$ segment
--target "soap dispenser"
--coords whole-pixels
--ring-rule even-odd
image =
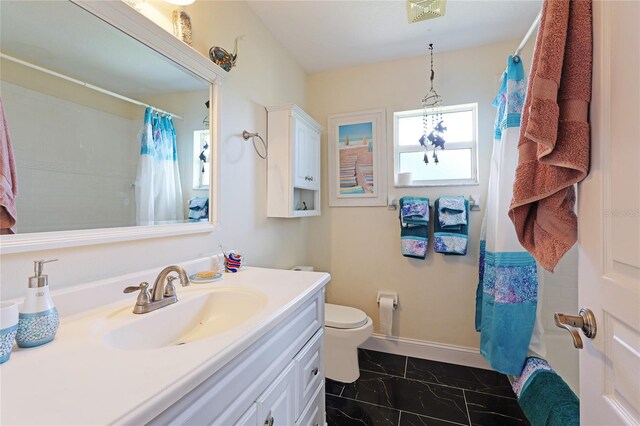
[[[57,331],[59,324],[59,318],[57,310],[49,293],[48,276],[42,274],[45,263],[56,261],[58,259],[46,260],[42,260],[34,261],[34,276],[29,277],[27,293],[24,302],[20,308],[18,328],[16,336],[16,341],[19,347],[26,348],[40,346],[53,340]]]

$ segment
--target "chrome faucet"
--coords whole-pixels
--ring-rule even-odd
[[[140,290],[136,303],[133,310],[134,314],[144,314],[177,302],[177,298],[173,281],[179,278],[182,286],[188,286],[190,282],[186,272],[183,268],[177,265],[170,265],[162,270],[158,275],[150,293],[148,289],[149,283],[143,282],[137,286],[129,286],[124,289],[124,293],[129,293]],[[178,276],[170,276],[170,272],[176,272]]]

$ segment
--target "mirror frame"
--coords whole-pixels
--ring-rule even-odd
[[[209,83],[210,115],[210,167],[218,164],[218,154],[217,149],[220,138],[220,88],[224,74],[223,70],[198,52],[166,31],[122,1],[68,0],[71,2],[163,56]],[[98,244],[201,233],[212,232],[217,219],[218,207],[218,192],[217,187],[219,168],[211,169],[209,191],[210,206],[208,222],[189,223],[80,230],[4,235],[0,238],[0,253],[6,254]]]

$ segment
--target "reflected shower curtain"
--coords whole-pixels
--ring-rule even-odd
[[[536,261],[519,243],[515,230],[508,216],[508,210],[511,202],[516,167],[518,163],[518,143],[521,117],[526,88],[523,66],[520,60],[516,61],[510,56],[502,82],[502,86],[493,104],[497,109],[487,203],[481,234],[479,268],[479,281],[476,296],[476,330],[481,333],[480,349],[483,356],[493,369],[505,374],[520,375],[530,344],[536,318],[538,282]]]
[[[135,186],[136,190],[136,224],[141,225],[150,225],[155,223],[180,221],[184,219],[182,195],[177,158],[177,145],[175,128],[171,117],[152,112],[152,108],[146,108],[144,122],[140,138],[141,145],[139,162]]]

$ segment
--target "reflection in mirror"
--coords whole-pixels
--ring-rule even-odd
[[[210,137],[202,118],[208,117],[209,83],[70,2],[64,1],[1,1],[0,39],[2,56],[0,63],[0,90],[17,173],[16,222],[12,230],[18,233],[107,228],[208,220],[209,170],[208,151],[194,145],[195,131],[205,143]],[[200,180],[195,186],[195,174]]]

